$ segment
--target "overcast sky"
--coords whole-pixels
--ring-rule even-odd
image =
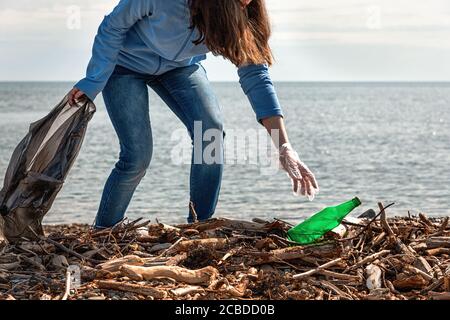
[[[435,81],[450,81],[450,0],[267,0],[274,31],[271,42],[277,60],[271,72],[274,80],[297,81]],[[0,0],[0,80],[77,80],[83,77],[96,30],[104,15],[110,12],[119,0]],[[236,80],[236,70],[231,64],[219,58],[209,57],[206,67],[211,80]]]

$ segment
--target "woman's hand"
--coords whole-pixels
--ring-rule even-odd
[[[299,158],[298,154],[293,149],[289,142],[283,118],[280,116],[274,116],[263,119],[262,122],[271,136],[275,145],[279,151],[279,158],[281,167],[287,172],[292,181],[294,194],[307,196],[311,202],[314,198],[315,194],[319,192],[318,184],[313,174],[303,162]]]
[[[68,101],[70,106],[72,106],[76,104],[75,101],[85,96],[85,93],[82,91],[75,87],[68,93]]]
[[[319,193],[319,187],[314,175],[304,163],[300,160],[298,155],[296,151],[292,147],[289,143],[284,143],[279,150],[280,159],[280,163],[282,167],[288,174],[292,181],[293,188],[294,194],[307,196],[311,202],[314,198],[315,194]]]

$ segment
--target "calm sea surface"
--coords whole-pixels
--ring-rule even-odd
[[[250,219],[256,217],[267,219],[274,217],[296,222],[328,205],[334,205],[358,195],[364,204],[355,214],[370,208],[376,208],[377,201],[397,203],[389,213],[399,215],[422,212],[434,216],[450,215],[450,84],[386,84],[276,83],[277,91],[285,112],[289,136],[302,159],[314,171],[322,191],[313,202],[293,196],[290,190],[290,182],[282,171],[274,175],[261,175],[261,168],[255,164],[226,165],[221,194],[216,216]],[[154,138],[154,155],[150,169],[138,188],[128,212],[130,218],[143,217],[168,223],[184,223],[187,214],[189,165],[176,165],[171,162],[171,150],[179,142],[171,140],[172,131],[183,127],[179,121],[156,95],[151,91],[150,108]],[[118,142],[100,96],[96,102],[98,110],[91,123],[80,155],[52,209],[45,219],[45,223],[93,222],[103,186],[118,156]],[[26,133],[30,123],[42,117],[57,104],[71,87],[71,83],[0,83],[0,184],[14,148]],[[214,87],[223,109],[226,129],[260,129],[248,102],[237,84],[215,83]]]

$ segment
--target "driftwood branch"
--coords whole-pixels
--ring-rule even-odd
[[[298,280],[301,279],[308,277],[315,274],[324,269],[328,268],[337,264],[342,261],[342,258],[338,258],[338,259],[333,260],[322,265],[316,268],[303,273],[294,275],[293,278]]]
[[[273,262],[294,260],[297,259],[302,259],[306,257],[321,257],[325,258],[334,257],[339,254],[340,248],[334,243],[328,243],[328,244],[309,246],[299,246],[273,250],[269,252],[259,253],[255,253],[253,257],[257,259],[253,259],[248,263],[251,265],[258,265]]]
[[[438,248],[450,248],[450,237],[430,237],[432,238],[428,238],[426,241],[427,248],[431,249]]]
[[[106,280],[99,280],[95,282],[100,289],[107,289],[135,293],[140,295],[149,296],[158,299],[164,299],[167,295],[165,291],[156,289],[152,287],[145,285],[128,283]]]
[[[388,237],[395,245],[396,250],[404,254],[410,255],[414,255],[414,253],[397,237],[391,228],[388,222],[387,221],[385,210],[382,203],[380,202],[379,201],[378,205],[382,213],[381,212],[380,220],[383,227],[388,236]]]
[[[63,297],[62,296],[61,300],[67,300],[68,296],[69,298],[71,287],[71,273],[69,269],[67,269],[66,274],[65,291]]]
[[[176,266],[165,266],[145,267],[125,265],[120,268],[122,275],[128,277],[133,280],[140,281],[145,280],[150,281],[159,278],[170,278],[178,282],[182,282],[190,284],[194,284],[209,285],[219,274],[218,270],[210,266],[196,270],[191,270]]]
[[[381,207],[379,213],[368,222],[355,236],[350,237],[342,239],[336,240],[342,242],[356,239],[360,237],[383,213],[384,215],[385,209],[386,209],[394,205],[396,203],[390,203],[390,204],[384,207]]]
[[[194,249],[201,247],[208,248],[214,250],[218,250],[222,249],[227,245],[235,241],[237,239],[230,240],[223,238],[209,238],[205,239],[183,240],[178,242],[173,246],[167,250],[166,254],[172,254],[180,252],[187,252]]]
[[[115,272],[119,271],[120,267],[126,264],[129,265],[141,266],[144,265],[144,259],[143,259],[138,256],[133,255],[129,255],[121,258],[113,259],[98,265],[97,268],[107,271],[111,272]]]
[[[366,257],[360,261],[348,268],[347,270],[350,270],[355,269],[366,264],[368,264],[384,256],[388,255],[391,251],[389,250],[382,250],[382,251],[375,253]]]

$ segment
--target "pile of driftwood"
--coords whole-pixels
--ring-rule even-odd
[[[122,224],[112,229],[93,231],[86,225],[71,225],[46,227],[46,237],[42,237],[40,242],[0,243],[0,299],[269,299],[439,299],[450,299],[450,230],[447,218],[428,218],[424,215],[387,219],[381,203],[379,214],[369,219],[362,219],[357,223],[344,222],[345,233],[327,233],[321,242],[306,246],[300,246],[286,240],[286,231],[292,226],[282,220],[264,221],[255,218],[252,222],[223,219],[212,219],[205,222],[173,226],[139,220]]]

